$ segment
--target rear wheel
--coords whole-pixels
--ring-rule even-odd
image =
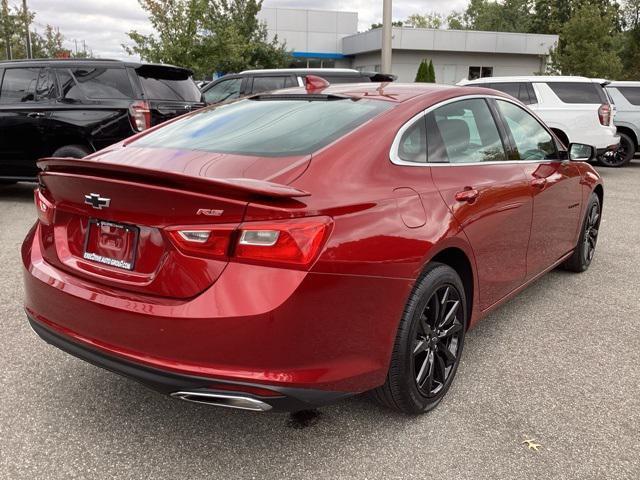
[[[601,207],[599,197],[593,192],[590,198],[578,243],[571,257],[563,265],[565,269],[579,273],[588,270],[594,255],[597,242],[601,217]]]
[[[463,348],[468,315],[464,288],[461,279],[451,267],[438,263],[432,263],[418,282],[409,299],[399,326],[387,378],[385,384],[373,391],[374,397],[385,406],[410,414],[424,413],[434,408],[442,399],[451,385],[459,363]]]
[[[635,145],[631,137],[623,133],[619,133],[620,139],[620,143],[618,149],[616,153],[620,157],[622,161],[621,166],[625,166],[629,164],[633,158],[635,154]]]
[[[55,151],[52,156],[55,157],[61,157],[82,158],[86,156],[92,152],[89,149],[81,145],[68,145],[60,148]]]

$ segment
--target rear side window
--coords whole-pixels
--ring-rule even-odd
[[[60,90],[60,98],[69,101],[81,101],[85,99],[85,97],[71,73],[68,69],[56,69],[56,73]]]
[[[412,124],[403,134],[398,145],[398,158],[406,162],[421,163],[427,163],[426,129],[425,118],[422,117]]]
[[[619,91],[624,97],[628,102],[634,105],[640,105],[640,87],[616,87]]]
[[[248,99],[211,109],[201,110],[190,116],[162,127],[135,141],[135,146],[197,150],[244,155],[280,157],[309,154],[339,138],[392,106],[389,102],[362,99],[355,101],[349,99],[341,100],[255,100]]]
[[[201,102],[201,93],[195,84],[188,70],[149,65],[137,68],[136,71],[140,80],[146,99],[155,100],[167,100],[193,102]]]
[[[599,104],[608,103],[607,99],[601,86],[597,84],[588,82],[548,82],[547,84],[551,89],[564,103],[577,104]]]
[[[519,100],[525,104],[530,104],[537,103],[537,100],[531,84],[524,82],[500,82],[498,83],[489,83],[480,85],[487,88],[491,88],[505,93]]]
[[[294,80],[291,76],[266,76],[262,77],[253,77],[253,83],[252,92],[255,93],[274,90],[296,86],[297,85]]]
[[[12,104],[35,101],[35,94],[41,68],[9,68],[5,70],[0,91],[0,104]]]
[[[462,163],[470,163],[506,160],[505,150],[497,127],[485,99],[472,99],[459,101],[445,105],[428,114],[427,119],[429,142],[438,142],[442,144],[442,148],[437,155],[430,155],[430,161],[437,162]]]
[[[71,71],[84,95],[88,98],[95,99],[129,99],[133,98],[133,94],[130,80],[124,68],[118,68],[86,67],[72,69]]]

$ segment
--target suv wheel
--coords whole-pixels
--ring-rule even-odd
[[[617,150],[614,152],[606,152],[598,158],[598,164],[607,167],[614,167],[616,168],[628,165],[633,158],[635,153],[635,146],[633,140],[627,135],[623,133],[619,133],[620,139],[620,143]]]
[[[60,148],[55,151],[52,156],[55,157],[61,157],[82,158],[90,154],[91,151],[85,147],[80,145],[68,145]]]
[[[402,412],[412,414],[424,413],[434,408],[442,399],[451,385],[459,363],[463,348],[468,315],[465,291],[461,279],[450,266],[433,262],[427,269],[414,288],[406,307],[398,329],[386,382],[371,393],[383,405]]]

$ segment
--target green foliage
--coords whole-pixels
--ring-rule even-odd
[[[567,75],[578,75],[616,79],[620,77],[623,68],[619,53],[621,39],[615,30],[615,11],[606,5],[599,5],[590,2],[586,2],[575,9],[571,17],[560,29],[560,34],[562,41],[551,53],[550,70],[561,72]]]
[[[414,82],[415,80],[416,84],[418,82],[425,82],[427,81],[428,71],[428,64],[426,59],[425,59],[420,62],[416,75]]]
[[[438,29],[442,28],[446,21],[446,20],[442,15],[438,13],[432,12],[433,13],[419,14],[413,14],[408,17],[405,23],[406,26],[416,28],[425,28]]]
[[[436,82],[435,71],[434,66],[432,61],[430,59],[428,67],[428,71],[427,82],[434,83]]]
[[[383,24],[381,23],[374,23],[370,25],[370,30],[381,28],[382,28]],[[401,27],[405,24],[404,23],[403,21],[392,21],[392,27]]]
[[[135,31],[127,33],[134,45],[122,45],[127,53],[139,55],[143,60],[181,65],[192,69],[199,76],[209,75],[215,71],[227,73],[250,68],[276,68],[286,66],[291,58],[284,44],[280,44],[277,38],[268,41],[266,26],[258,21],[257,15],[262,5],[262,0],[175,0],[168,2],[164,0],[139,0],[142,7],[147,11],[151,23],[156,33],[147,36]]]

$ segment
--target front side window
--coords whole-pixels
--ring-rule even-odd
[[[511,132],[520,160],[535,160],[558,159],[558,154],[555,142],[552,136],[540,124],[535,118],[523,109],[518,106],[506,101],[497,100],[496,103]]]
[[[190,116],[164,126],[134,142],[135,146],[193,150],[265,157],[283,157],[309,154],[350,132],[368,120],[392,107],[390,102],[363,99],[325,100],[291,99],[283,100],[274,99],[264,100],[246,99],[212,109],[201,110]]]
[[[207,103],[212,104],[224,102],[224,101],[236,99],[240,96],[240,91],[242,80],[242,78],[235,78],[233,79],[223,80],[213,86],[204,92],[204,98]]]
[[[430,162],[469,163],[497,161],[502,161],[506,159],[505,150],[498,130],[488,105],[484,99],[471,99],[459,101],[442,106],[427,115],[427,136],[431,145],[432,140],[441,144],[442,148],[434,148],[437,153],[432,156],[430,151]]]
[[[85,96],[91,99],[128,99],[133,98],[133,94],[130,80],[124,68],[116,68],[87,67],[73,69],[72,73]]]
[[[14,104],[35,101],[36,88],[41,68],[9,68],[5,70],[0,91],[0,104]]]

